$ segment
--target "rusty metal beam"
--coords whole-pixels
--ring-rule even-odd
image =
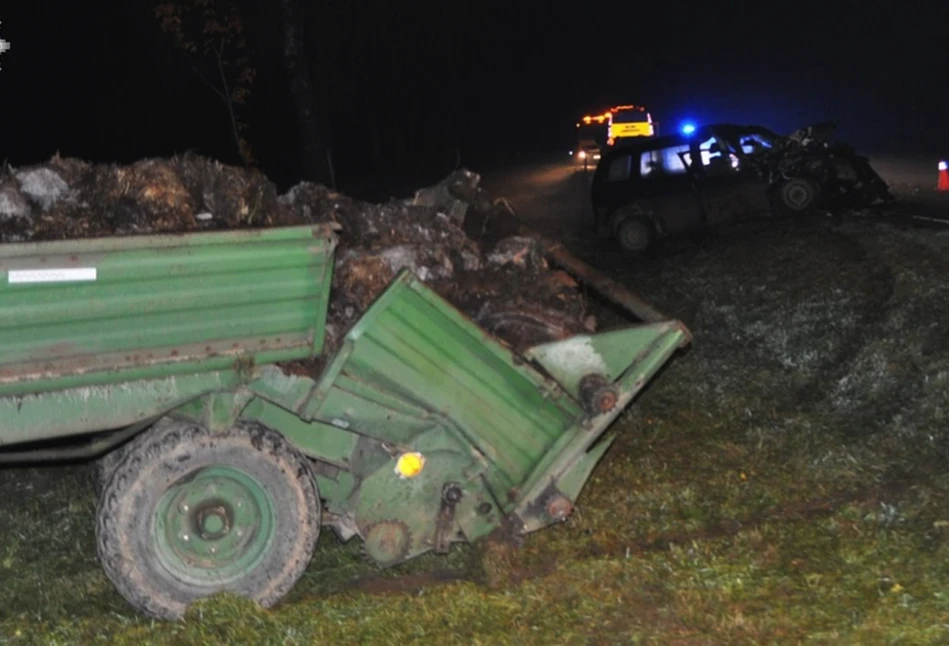
[[[538,234],[534,233],[550,260],[586,284],[604,297],[643,321],[651,323],[671,320],[671,317],[665,315],[633,292],[575,256],[566,249],[562,243]]]

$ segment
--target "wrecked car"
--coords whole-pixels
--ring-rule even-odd
[[[873,169],[866,158],[857,155],[849,145],[829,142],[836,123],[827,122],[805,128],[785,137],[763,127],[720,124],[704,126],[687,135],[678,134],[633,142],[605,153],[594,174],[591,197],[598,235],[615,238],[626,252],[644,252],[658,238],[674,234],[706,230],[750,218],[805,214],[820,208],[870,204],[891,199],[887,185]]]

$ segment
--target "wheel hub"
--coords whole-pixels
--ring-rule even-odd
[[[636,248],[642,247],[645,241],[645,236],[640,228],[636,227],[626,227],[623,232],[625,242],[628,246]]]
[[[218,504],[202,510],[196,514],[197,524],[200,528],[201,537],[205,540],[217,540],[225,536],[229,532],[233,514],[228,511],[223,504]]]
[[[617,232],[617,238],[620,243],[627,251],[638,252],[644,251],[650,244],[652,234],[648,224],[640,217],[623,220],[619,225]]]
[[[407,526],[403,522],[394,520],[383,520],[371,526],[366,533],[364,541],[364,548],[367,555],[378,564],[384,566],[390,565],[400,561],[408,553],[411,543],[411,535]]]
[[[810,192],[808,188],[801,184],[792,184],[786,188],[785,194],[786,198],[789,205],[795,208],[800,208],[806,205],[810,200]]]
[[[215,466],[200,469],[179,480],[167,489],[157,504],[153,518],[153,527],[157,556],[164,567],[177,578],[199,584],[222,584],[238,578],[257,565],[264,555],[273,537],[275,522],[275,508],[268,494],[258,482],[246,473],[230,467]]]

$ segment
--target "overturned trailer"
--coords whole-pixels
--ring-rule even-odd
[[[321,528],[330,528],[344,541],[358,536],[372,560],[389,567],[428,551],[446,552],[452,543],[477,541],[502,527],[521,535],[567,519],[580,491],[613,439],[605,432],[649,381],[691,337],[681,322],[665,317],[588,267],[575,273],[639,314],[640,321],[625,328],[515,347],[490,333],[434,290],[410,267],[399,268],[330,347],[327,331],[341,225],[327,224],[0,244],[0,301],[0,439],[3,463],[25,463],[67,458],[96,458],[99,497],[96,528],[99,559],[110,580],[130,604],[148,616],[179,619],[194,600],[226,590],[272,606],[290,590],[307,567]],[[567,252],[541,244],[563,267],[572,268]],[[296,373],[288,367],[317,360],[319,369]]]

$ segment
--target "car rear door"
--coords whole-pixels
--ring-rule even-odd
[[[732,143],[724,138],[713,135],[697,143],[696,151],[685,160],[697,179],[697,189],[703,212],[703,220],[707,226],[716,226],[750,218],[766,216],[772,212],[767,192],[767,183],[749,166],[741,164],[741,156],[737,154]]]
[[[695,189],[695,179],[682,157],[682,153],[688,153],[691,145],[687,142],[675,142],[677,143],[643,151],[639,156],[638,162],[641,179],[641,189],[634,200],[642,209],[652,213],[657,227],[662,234],[670,234],[692,230],[700,227],[702,222],[702,206]]]

